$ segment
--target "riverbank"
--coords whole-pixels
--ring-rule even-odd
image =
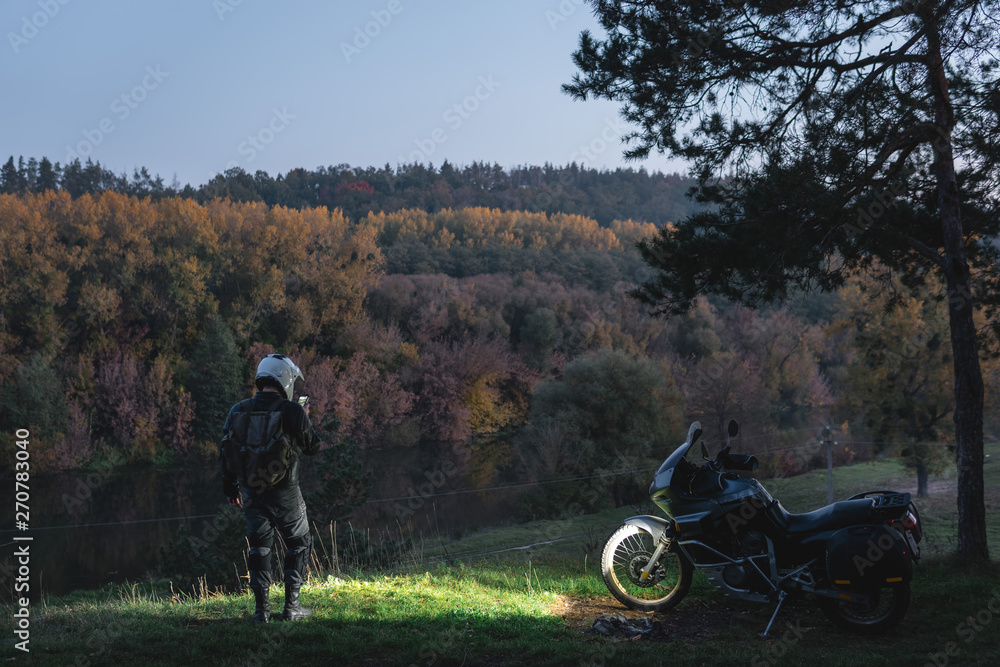
[[[627,611],[608,595],[596,563],[604,540],[619,522],[637,509],[625,507],[589,515],[568,510],[560,517],[470,534],[457,541],[441,536],[417,541],[401,567],[392,572],[313,575],[302,596],[316,615],[307,621],[251,627],[252,598],[246,594],[183,598],[173,593],[169,582],[158,581],[48,597],[30,606],[28,655],[15,647],[15,607],[3,607],[1,659],[36,665],[198,664],[257,665],[280,659],[294,664],[463,665],[668,664],[727,665],[819,664],[826,665],[1000,665],[1000,647],[994,639],[1000,624],[1000,566],[970,569],[952,557],[956,512],[953,470],[934,480],[930,497],[918,500],[925,529],[924,560],[915,570],[911,611],[901,625],[883,637],[867,638],[842,633],[809,600],[785,604],[770,641],[757,638],[773,611],[771,605],[731,602],[697,573],[690,595],[672,611],[648,617],[659,624],[653,639],[587,633],[601,613],[641,618],[647,615]],[[835,498],[884,485],[906,491],[914,483],[896,461],[884,460],[836,469]],[[792,478],[764,481],[768,489],[796,512],[810,510],[825,503],[825,474],[814,472]],[[994,555],[998,546],[1000,467],[986,465],[987,518]],[[283,591],[272,588],[272,606],[280,608]],[[996,458],[996,442],[988,450]]]

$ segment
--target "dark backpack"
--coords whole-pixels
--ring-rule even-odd
[[[281,408],[286,401],[279,400],[267,411],[238,411],[231,416],[229,432],[224,435],[222,445],[228,468],[238,476],[240,483],[260,493],[276,485],[285,478],[294,459],[294,453],[290,439],[283,431]],[[252,399],[248,399],[240,404],[246,409]]]

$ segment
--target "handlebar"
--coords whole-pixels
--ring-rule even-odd
[[[730,420],[727,431],[728,435],[725,446],[719,453],[714,461],[708,460],[707,465],[712,471],[720,472],[725,469],[747,471],[753,471],[758,468],[759,463],[755,456],[750,455],[730,454],[732,439],[738,435],[739,431],[738,423],[734,420]],[[697,434],[701,434],[700,423],[694,422],[689,431],[689,439],[697,424],[698,429]],[[701,449],[705,451],[704,442]]]
[[[749,455],[729,454],[724,451],[719,454],[715,460],[707,460],[705,466],[709,469],[715,472],[722,472],[726,470],[753,471],[757,469],[759,465],[759,461],[755,456]]]
[[[759,465],[758,459],[751,455],[735,455],[726,453],[720,456],[719,461],[724,468],[735,470],[753,471],[757,469]]]

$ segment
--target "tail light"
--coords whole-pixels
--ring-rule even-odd
[[[903,527],[912,533],[916,541],[919,542],[922,538],[922,532],[920,528],[918,520],[911,510],[907,512],[902,522]]]

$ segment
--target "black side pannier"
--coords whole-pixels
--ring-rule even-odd
[[[835,533],[827,543],[827,571],[831,583],[836,586],[849,586],[854,589],[875,589],[896,583],[908,583],[912,578],[912,558],[903,536],[897,530],[885,525],[862,525],[845,528]]]

